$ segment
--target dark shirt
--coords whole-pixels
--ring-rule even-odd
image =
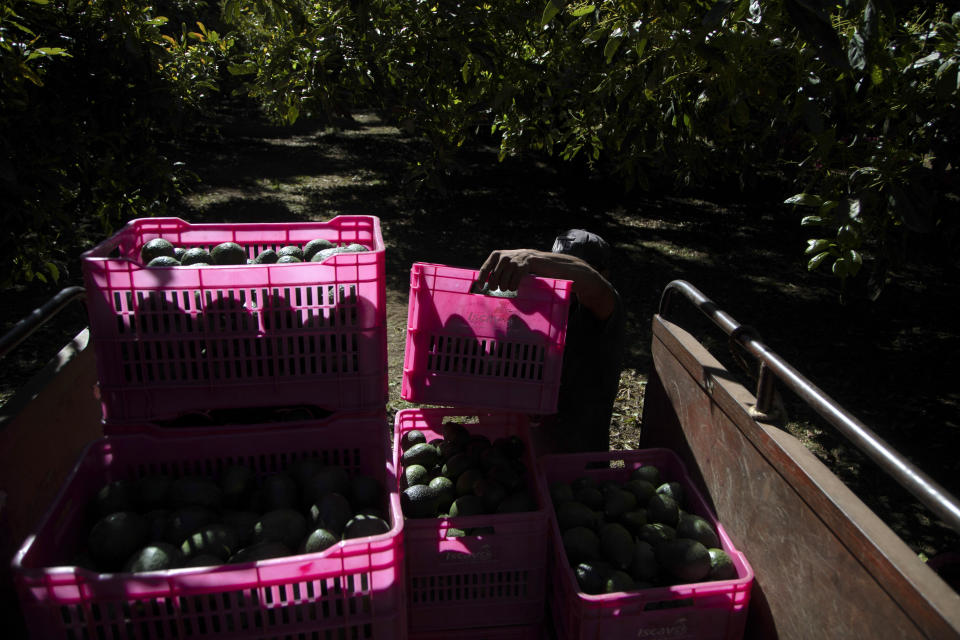
[[[574,299],[571,304],[567,328],[558,401],[558,412],[555,418],[544,421],[545,433],[551,442],[550,448],[558,452],[609,451],[609,429],[614,403],[618,390],[625,340],[625,314],[620,296],[616,293],[616,302],[612,315],[602,322]]]

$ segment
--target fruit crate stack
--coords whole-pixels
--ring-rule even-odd
[[[355,637],[389,639],[407,637],[403,520],[386,423],[386,362],[384,248],[377,217],[341,216],[322,223],[193,225],[176,218],[137,219],[83,256],[91,336],[96,357],[105,437],[88,446],[39,525],[14,558],[14,577],[28,629],[36,638],[256,638]]]
[[[411,270],[407,331],[401,397],[412,403],[443,405],[399,410],[394,420],[394,462],[405,520],[408,612],[411,638],[425,639],[445,637],[525,638],[541,636],[546,612],[547,508],[533,454],[528,415],[555,412],[570,296],[569,281],[530,277],[524,280],[516,292],[475,292],[476,270],[416,262]]]

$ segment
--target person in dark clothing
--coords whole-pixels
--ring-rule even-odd
[[[612,263],[611,248],[599,235],[580,229],[571,229],[558,236],[549,252],[531,249],[494,250],[481,266],[477,283],[493,289],[516,290],[521,278],[528,275],[570,280],[572,296],[567,328],[558,401],[558,413],[552,416],[543,416],[534,430],[534,441],[539,453],[559,453],[609,450],[609,428],[619,383],[625,339],[625,314],[620,296],[609,280]]]

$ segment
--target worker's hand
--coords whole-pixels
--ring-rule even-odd
[[[540,252],[529,249],[514,249],[510,250],[496,250],[491,253],[480,268],[479,275],[474,285],[474,290],[480,290],[485,283],[492,290],[516,291],[522,278],[531,273],[531,263]]]

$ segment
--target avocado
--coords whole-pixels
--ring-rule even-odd
[[[556,507],[555,512],[559,528],[562,532],[570,528],[577,526],[586,526],[591,528],[595,528],[597,523],[597,516],[594,511],[582,503],[577,501],[568,501]]]
[[[588,594],[593,595],[602,594],[605,590],[607,576],[615,570],[607,564],[601,561],[587,561],[578,563],[575,567],[575,574],[577,583],[581,591]]]
[[[303,261],[310,261],[316,253],[324,249],[335,248],[336,245],[332,242],[324,238],[315,238],[306,243],[303,248]]]
[[[413,429],[404,433],[401,437],[400,446],[402,451],[406,451],[411,447],[416,444],[426,443],[426,437],[421,430]]]
[[[450,517],[467,516],[480,515],[485,513],[485,507],[482,498],[476,495],[470,494],[459,496],[451,505],[449,512]]]
[[[640,527],[637,538],[647,542],[655,547],[664,542],[672,540],[676,538],[676,534],[673,528],[661,523],[650,523]]]
[[[299,488],[293,476],[284,472],[279,472],[266,476],[263,481],[263,487],[266,510],[271,511],[286,508],[295,508],[299,504],[300,498]]]
[[[184,558],[179,549],[167,543],[161,542],[156,542],[136,551],[126,562],[124,566],[124,572],[141,572],[167,570],[182,566]]]
[[[295,257],[300,262],[304,261],[305,258],[303,250],[298,246],[294,245],[288,245],[280,248],[277,252],[278,257],[281,261],[284,257],[289,256]]]
[[[166,509],[159,508],[146,511],[143,515],[147,525],[147,541],[165,541],[171,515],[171,512]]]
[[[710,555],[706,547],[699,542],[685,538],[672,539],[655,546],[655,552],[658,564],[674,578],[682,583],[699,582],[707,577],[711,569],[711,562]]]
[[[659,570],[653,545],[643,540],[635,540],[633,556],[627,568],[628,573],[632,576],[634,580],[644,582],[655,582],[658,576]]]
[[[605,517],[609,520],[616,520],[628,512],[634,510],[637,506],[637,501],[635,495],[631,492],[624,489],[617,488],[607,492],[604,496],[603,512]]]
[[[444,440],[451,443],[466,445],[470,438],[470,431],[460,423],[454,422],[445,422],[441,428],[441,433]]]
[[[298,511],[288,508],[282,508],[264,513],[255,525],[253,538],[255,543],[268,542],[279,542],[289,549],[296,549],[307,534],[307,519]]]
[[[186,249],[182,247],[174,247],[174,258],[179,261],[182,262],[183,257],[186,253]]]
[[[141,510],[147,510],[165,507],[169,502],[169,491],[172,484],[172,480],[169,476],[157,474],[151,474],[142,477],[136,481],[137,501]]]
[[[421,464],[429,470],[436,466],[439,461],[439,453],[434,445],[427,443],[420,443],[412,446],[403,453],[402,458],[402,462],[405,467],[414,464]]]
[[[343,539],[350,539],[378,535],[386,533],[390,530],[390,526],[386,521],[379,517],[370,515],[358,514],[348,521],[343,532]]]
[[[355,474],[350,481],[350,492],[349,496],[350,502],[354,510],[357,511],[364,508],[378,505],[382,502],[384,493],[382,485],[377,479],[372,476],[363,474]]]
[[[731,580],[737,578],[737,571],[730,556],[722,548],[708,548],[708,552],[710,559],[710,570],[707,577],[710,580]]]
[[[621,524],[625,526],[634,536],[638,535],[640,528],[648,523],[646,509],[638,508],[622,514],[617,520]]]
[[[224,525],[231,527],[237,534],[239,547],[247,546],[253,542],[253,532],[255,524],[260,518],[260,513],[246,510],[237,510],[227,509],[222,512],[220,519]]]
[[[500,449],[490,446],[482,451],[480,458],[480,465],[484,470],[488,470],[496,466],[507,465],[509,464],[509,460],[505,454]]]
[[[458,496],[468,495],[473,494],[475,483],[485,476],[480,469],[474,468],[469,468],[459,475],[455,482],[456,492]]]
[[[685,492],[682,485],[678,482],[672,481],[663,483],[657,487],[656,492],[657,494],[670,496],[676,502],[679,507],[685,504]]]
[[[655,487],[659,486],[661,483],[661,479],[659,468],[653,465],[643,465],[633,470],[630,475],[630,479],[639,479],[647,481]]]
[[[617,523],[606,523],[599,530],[600,546],[600,551],[603,558],[609,562],[616,568],[623,569],[629,566],[634,554],[634,539],[632,535],[624,526]]]
[[[169,500],[174,507],[193,506],[199,506],[214,509],[220,508],[223,503],[223,492],[219,485],[212,480],[207,478],[194,476],[182,476],[172,481],[169,491]]]
[[[407,518],[426,518],[435,517],[437,514],[439,498],[436,491],[427,485],[423,484],[417,484],[408,487],[400,494],[402,511]]]
[[[720,548],[720,541],[718,535],[709,521],[702,517],[694,514],[685,513],[679,519],[676,528],[676,533],[678,538],[687,538],[696,540],[700,542],[708,548]]]
[[[584,486],[574,491],[574,496],[575,500],[582,503],[594,511],[603,510],[604,498],[602,493],[598,486]]]
[[[223,497],[223,504],[228,507],[239,507],[247,502],[255,487],[255,475],[252,469],[246,466],[238,464],[231,464],[223,469],[220,478],[220,485]]]
[[[369,251],[367,247],[361,244],[357,243],[351,243],[342,248],[344,252],[349,252],[353,253],[360,252],[364,252]]]
[[[315,529],[305,538],[300,547],[300,551],[304,553],[314,553],[323,551],[339,542],[340,538],[332,532],[321,527]]]
[[[136,482],[125,479],[119,479],[106,484],[98,490],[93,502],[96,515],[100,517],[119,511],[137,511],[139,507],[139,495]]]
[[[670,495],[657,493],[648,502],[646,506],[648,521],[661,523],[674,528],[676,527],[679,519],[679,508],[676,501]]]
[[[163,539],[167,542],[178,546],[192,533],[202,527],[216,522],[219,517],[216,512],[206,507],[193,505],[180,508],[171,512],[168,519]]]
[[[318,457],[312,456],[298,459],[287,469],[287,473],[294,477],[300,487],[301,491],[305,490],[306,485],[312,476],[325,466]]]
[[[562,543],[569,562],[574,565],[584,561],[594,561],[600,559],[600,538],[593,529],[583,526],[575,526],[565,531],[562,535]]]
[[[247,251],[240,245],[234,242],[227,241],[216,245],[210,252],[215,265],[242,265],[247,263]]]
[[[139,549],[146,544],[148,532],[147,523],[142,515],[128,510],[109,514],[98,520],[90,530],[87,541],[87,547],[92,558],[99,569],[109,572],[121,570],[125,562]]]
[[[492,513],[496,511],[499,505],[507,497],[507,490],[503,485],[487,477],[483,477],[478,479],[474,484],[473,489],[474,494],[482,500],[484,510],[488,513]]]
[[[455,485],[450,478],[441,475],[434,478],[429,482],[428,487],[435,492],[437,500],[437,508],[438,512],[447,512],[453,500],[457,497]]]
[[[154,238],[145,243],[141,248],[140,253],[140,259],[142,264],[147,264],[156,258],[163,256],[175,259],[175,247],[171,242],[163,238]]]
[[[342,535],[344,527],[353,515],[353,511],[348,499],[339,493],[326,493],[315,503],[311,506],[309,512],[311,524],[315,527],[325,528],[338,536]]]
[[[473,467],[474,463],[466,453],[458,453],[446,460],[441,469],[441,474],[446,477],[454,481],[466,470]]]
[[[191,557],[197,555],[213,555],[225,561],[240,548],[240,537],[234,528],[225,524],[212,524],[201,528],[188,536],[180,545],[180,550],[185,557]]]
[[[338,247],[334,247],[332,248],[322,249],[313,255],[310,260],[312,262],[322,262],[328,258],[343,252],[342,248]]]
[[[182,265],[203,264],[212,265],[214,262],[213,258],[209,251],[202,247],[194,247],[185,251],[182,258],[180,260]]]
[[[148,262],[146,266],[149,267],[174,267],[182,265],[176,258],[167,256],[157,256]]]
[[[623,488],[631,492],[637,500],[637,504],[645,505],[656,492],[656,487],[651,483],[640,478],[633,478],[624,483]]]
[[[634,586],[634,581],[632,577],[622,570],[615,569],[606,576],[604,587],[604,593],[610,593],[628,591],[633,590]]]
[[[405,466],[403,479],[404,481],[404,488],[416,485],[425,485],[429,483],[430,477],[428,470],[422,465],[414,464],[406,467]]]
[[[435,443],[439,453],[441,460],[445,461],[458,454],[465,453],[465,447],[463,444],[446,441],[441,439],[439,442]]]
[[[328,493],[337,493],[343,496],[350,495],[350,476],[343,467],[336,465],[328,465],[317,470],[305,485],[304,496],[311,504],[318,502],[321,497]]]
[[[288,255],[283,255],[278,257],[276,264],[302,263],[303,261],[302,259],[294,255]]]
[[[240,550],[227,561],[232,564],[263,560],[292,555],[290,548],[281,542],[271,540],[256,543]]]
[[[487,478],[495,481],[504,486],[505,490],[509,493],[520,489],[524,483],[524,478],[522,474],[526,472],[526,470],[521,463],[516,467],[510,463],[515,461],[508,461],[504,463],[495,465],[489,468],[486,473]],[[522,472],[517,470],[522,469]]]
[[[278,261],[279,257],[278,253],[273,249],[265,249],[257,254],[257,255],[254,259],[254,264],[273,264]]]

